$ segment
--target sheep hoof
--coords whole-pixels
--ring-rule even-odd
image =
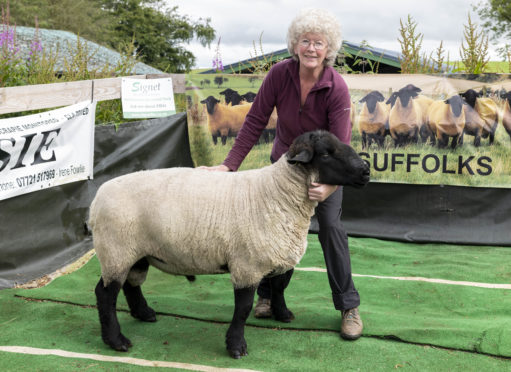
[[[131,341],[123,335],[121,334],[120,333],[118,339],[111,342],[105,342],[110,346],[114,349],[114,350],[122,352],[127,352],[128,350],[132,345]]]
[[[145,308],[136,312],[132,311],[131,314],[133,317],[145,322],[156,322],[156,315],[155,311],[151,308],[149,307],[145,307]]]
[[[247,356],[248,354],[246,350],[246,348],[245,348],[241,350],[228,350],[229,353],[232,358],[237,359],[241,359],[242,356]]]
[[[114,349],[117,351],[123,352],[127,352],[129,350],[129,346],[125,345],[119,345]]]
[[[247,349],[247,344],[244,338],[239,339],[238,337],[232,337],[227,336],[226,341],[226,347],[228,352],[231,357],[235,359],[239,359],[243,356],[249,355],[248,354]]]
[[[237,351],[233,352],[230,352],[230,356],[235,359],[241,359],[241,356],[239,352]]]
[[[273,316],[275,320],[286,323],[290,323],[291,321],[295,319],[295,317],[293,313],[288,309],[283,309],[285,310],[281,310],[277,311],[273,310]]]

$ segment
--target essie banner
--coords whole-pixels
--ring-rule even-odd
[[[0,120],[0,200],[5,199],[30,192],[85,179],[92,178],[93,174],[94,133],[95,110],[96,103],[84,102],[39,114]]]

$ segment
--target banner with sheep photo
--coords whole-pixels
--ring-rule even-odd
[[[511,181],[511,75],[501,74],[468,75],[462,74],[434,75],[351,74],[343,76],[349,87],[352,100],[352,145],[371,166],[371,182],[378,182],[510,188]],[[221,163],[230,149],[264,77],[260,75],[195,74],[187,75],[186,88],[190,144],[195,165],[213,165]],[[270,164],[269,158],[278,115],[275,111],[259,141],[249,154],[240,169],[258,168]]]
[[[195,165],[217,165],[223,161],[232,146],[247,113],[264,79],[264,75],[218,74],[191,74],[186,77],[187,114],[191,152]],[[242,170],[259,168],[271,164],[269,159],[276,125],[276,113],[270,120],[258,143],[247,156],[240,168]]]

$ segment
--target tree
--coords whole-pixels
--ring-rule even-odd
[[[163,0],[4,0],[5,4],[10,2],[11,24],[34,27],[36,23],[35,16],[37,15],[39,27],[45,28],[71,31],[87,39],[112,48],[118,51],[125,50],[127,45],[133,43],[140,60],[154,67],[167,72],[182,72],[190,70],[195,62],[195,56],[182,45],[196,38],[204,46],[209,45],[215,38],[215,30],[211,27],[209,18],[193,20],[186,16],[178,14],[177,7],[167,8]]]
[[[111,37],[112,28],[111,25],[115,24],[115,19],[110,17],[102,8],[103,0],[9,0],[4,2],[4,8],[10,7],[10,22],[14,25],[34,27],[37,25],[42,28],[49,29],[64,30],[69,31],[89,40],[102,43]]]
[[[493,42],[496,42],[500,40],[505,40],[506,42],[504,47],[499,49],[499,53],[504,57],[506,57],[506,48],[508,51],[511,43],[511,2],[508,0],[486,0],[476,4],[475,9],[483,22],[482,27],[491,33]]]
[[[195,61],[195,56],[181,45],[195,38],[204,46],[209,45],[215,37],[215,31],[210,25],[210,18],[204,19],[200,18],[196,21],[177,13],[177,7],[167,8],[162,0],[102,0],[105,11],[112,15],[116,22],[113,27],[115,37],[109,41],[111,46],[118,49],[133,41],[137,49],[137,53],[144,62],[163,71],[182,72],[190,70]]]
[[[217,86],[219,88],[223,83],[228,81],[228,78],[222,76],[218,76],[214,78],[214,82]]]

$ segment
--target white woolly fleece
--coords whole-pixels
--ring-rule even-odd
[[[101,186],[91,206],[89,223],[93,231],[94,246],[102,269],[102,276],[106,286],[114,280],[124,283],[133,264],[143,257],[148,257],[151,264],[168,273],[182,275],[189,275],[223,273],[227,264],[234,287],[239,288],[256,286],[263,277],[270,273],[282,273],[294,267],[305,253],[308,229],[316,204],[308,199],[307,190],[312,176],[299,165],[289,165],[284,155],[279,161],[265,168],[239,172],[217,172],[188,168],[174,168],[136,172],[110,180]]]

